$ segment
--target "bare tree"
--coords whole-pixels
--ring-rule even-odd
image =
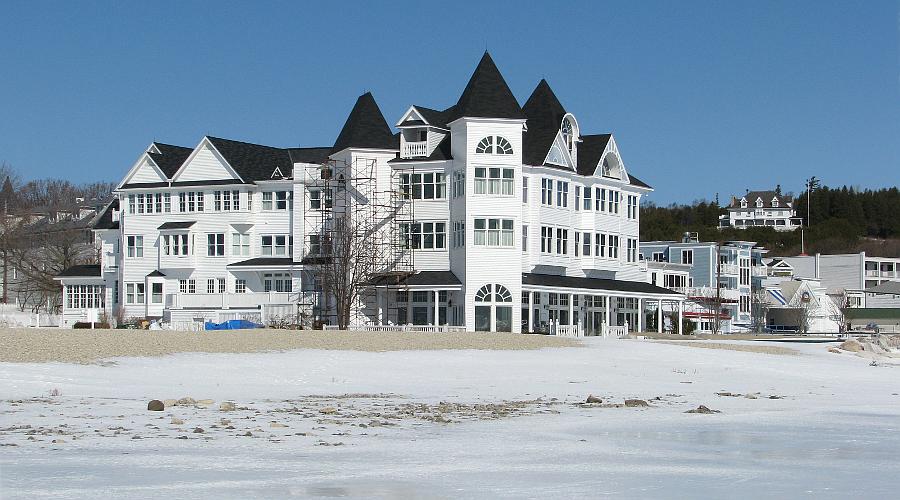
[[[360,303],[366,290],[379,275],[384,263],[382,246],[379,241],[378,228],[370,225],[367,221],[348,210],[335,214],[334,219],[328,221],[331,227],[326,229],[321,236],[321,249],[317,273],[325,299],[331,301],[336,313],[337,325],[340,329],[347,329],[351,323],[351,315],[355,305]]]
[[[17,271],[16,290],[21,308],[30,307],[36,312],[43,308],[50,312],[55,312],[61,305],[61,286],[54,278],[64,270],[76,264],[96,263],[96,256],[86,228],[83,224],[67,221],[54,224],[44,224],[38,228],[34,225],[22,226],[14,235],[17,243],[9,250],[10,260]]]
[[[755,333],[761,333],[765,330],[770,305],[767,299],[765,288],[761,287],[751,293],[750,299],[751,313],[751,327]]]
[[[792,314],[791,314],[799,333],[804,334],[808,333],[810,329],[812,316],[814,306],[814,301],[811,297],[810,300],[801,302],[791,309]]]

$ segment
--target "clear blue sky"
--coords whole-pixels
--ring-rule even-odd
[[[440,108],[454,103],[486,47],[522,104],[541,77],[547,78],[566,108],[576,115],[585,133],[614,132],[627,168],[657,189],[650,198],[658,203],[684,202],[780,185],[799,192],[804,178],[815,174],[828,185],[891,186],[900,181],[900,67],[897,1],[595,2],[438,2],[30,2],[16,0],[4,3],[0,23],[0,161],[10,163],[27,178],[54,176],[78,181],[119,180],[152,140],[194,147],[205,134],[277,146],[331,146],[357,95],[371,90],[391,125],[411,103]]]

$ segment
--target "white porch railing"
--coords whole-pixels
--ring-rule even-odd
[[[601,333],[602,337],[607,338],[622,338],[628,335],[628,326],[612,326],[603,324],[601,329]]]
[[[410,332],[433,333],[453,333],[466,331],[464,326],[458,326],[442,325],[438,326],[430,325],[364,325],[359,327],[350,328],[350,330],[370,332]],[[322,328],[329,331],[340,330],[336,325],[326,325]]]
[[[735,275],[739,274],[739,267],[734,264],[719,264],[721,274]]]
[[[768,274],[768,268],[765,266],[756,266],[752,267],[752,276],[759,277],[766,277]]]
[[[716,298],[716,289],[713,287],[681,287],[674,290],[684,294],[689,297],[698,298]],[[725,300],[739,300],[740,295],[739,291],[725,288],[721,288],[719,296]]]
[[[294,304],[297,299],[297,294],[289,292],[256,292],[254,293],[233,293],[211,294],[167,294],[166,299],[166,307],[173,309],[212,308],[252,308],[264,305],[283,304]]]
[[[583,336],[583,332],[579,326],[580,325],[559,325],[551,324],[551,334],[553,335],[567,337],[579,337]]]
[[[420,157],[427,156],[427,149],[428,143],[425,141],[421,141],[419,142],[405,142],[403,149],[403,157],[407,158],[410,157]]]

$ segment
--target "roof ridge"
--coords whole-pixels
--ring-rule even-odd
[[[228,142],[246,145],[280,150],[287,150],[288,148],[279,147],[275,146],[270,146],[261,144],[235,140],[233,139],[229,139],[207,135],[205,137],[211,140],[225,141]]]

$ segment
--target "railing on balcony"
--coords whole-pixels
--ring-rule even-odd
[[[694,298],[714,299],[717,296],[715,287],[676,287],[674,290],[684,294],[689,297]],[[724,300],[735,301],[739,300],[740,295],[739,291],[725,288],[720,288],[719,297]]]
[[[721,274],[737,275],[739,272],[739,267],[734,264],[721,264],[720,262],[719,267]]]
[[[251,292],[247,293],[198,294],[167,294],[166,299],[166,307],[172,309],[211,308],[252,308],[264,305],[283,304],[292,304],[297,302],[298,294],[289,292]]]
[[[764,277],[768,276],[768,268],[765,266],[756,266],[752,267],[752,275],[756,277]]]
[[[402,156],[405,158],[416,157],[422,157],[427,156],[428,143],[425,141],[419,141],[415,142],[405,142],[403,148]]]
[[[878,269],[866,269],[865,272],[865,276],[870,277],[879,277],[880,273]]]

